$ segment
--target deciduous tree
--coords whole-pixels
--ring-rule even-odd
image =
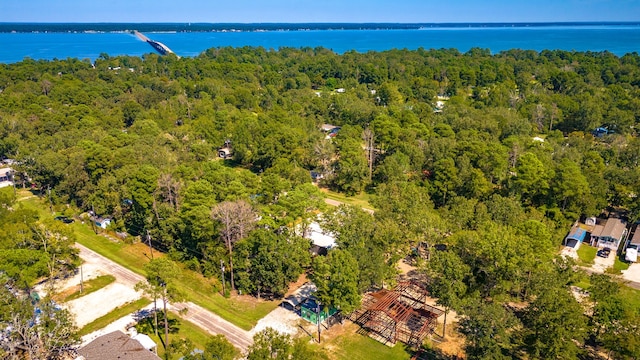
[[[247,202],[243,200],[227,201],[218,204],[213,207],[211,213],[211,217],[221,225],[220,234],[222,240],[228,251],[229,257],[230,270],[231,288],[235,290],[234,274],[233,267],[233,250],[234,244],[246,237],[253,228],[257,220],[257,214],[251,205]]]

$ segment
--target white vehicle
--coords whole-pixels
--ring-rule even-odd
[[[637,262],[638,254],[638,246],[636,245],[629,245],[626,250],[625,260],[629,262]]]

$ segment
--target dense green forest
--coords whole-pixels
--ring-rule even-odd
[[[617,285],[606,276],[590,278],[609,292],[593,292],[589,309],[577,302],[567,288],[579,280],[572,263],[556,256],[563,237],[577,217],[598,215],[608,207],[622,210],[632,221],[640,218],[640,56],[635,53],[619,57],[607,52],[528,51],[514,50],[493,54],[486,50],[397,50],[339,55],[321,48],[266,50],[266,48],[211,48],[193,59],[149,54],[142,58],[101,56],[93,63],[83,60],[25,61],[0,65],[0,157],[15,159],[17,187],[33,185],[52,202],[114,218],[112,230],[150,237],[154,246],[206,276],[217,277],[221,259],[230,266],[228,278],[234,288],[259,297],[279,297],[302,272],[309,271],[326,303],[348,311],[357,306],[361,292],[395,282],[397,262],[419,244],[447,244],[448,251],[436,251],[422,269],[432,278],[430,288],[443,307],[456,310],[463,317],[458,330],[467,336],[468,358],[572,358],[585,355],[584,344],[600,345],[620,358],[640,356],[637,344],[640,309],[621,300]],[[38,228],[15,213],[0,230],[1,255],[10,260],[20,251],[37,251]],[[340,248],[325,258],[311,259],[301,232],[321,212],[323,226],[335,234]],[[352,205],[327,209],[321,189],[311,183],[310,170],[324,175],[319,185],[348,195],[367,193],[376,211],[373,216]],[[233,159],[218,159],[218,149],[230,140]],[[45,270],[14,280],[28,288]],[[333,138],[321,131],[322,123],[341,127]],[[596,128],[604,128],[608,134],[591,135]]]

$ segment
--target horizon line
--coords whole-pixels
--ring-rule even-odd
[[[407,25],[430,24],[437,24],[439,25],[450,24],[540,24],[623,24],[640,23],[640,19],[636,20],[604,20],[556,21],[494,21],[480,22],[476,21],[466,22],[393,22],[334,22],[330,21],[324,22],[214,22],[168,21],[147,22],[149,21],[140,22],[106,21],[88,22],[66,21],[0,21],[0,24],[201,24],[211,24],[216,25],[239,24],[247,25],[260,24],[276,24],[280,25],[285,24],[295,25],[306,24],[400,24]]]

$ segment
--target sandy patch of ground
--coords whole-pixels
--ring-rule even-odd
[[[459,333],[455,330],[455,326],[450,326],[448,324],[445,338],[439,341],[433,341],[434,346],[441,351],[443,354],[451,356],[456,356],[459,358],[465,358],[464,348],[465,338]],[[438,337],[432,336],[433,340]]]
[[[251,336],[267,328],[272,328],[280,333],[295,336],[300,329],[298,325],[302,318],[294,312],[286,309],[282,307],[278,307],[271,312],[266,316],[258,321],[255,327],[250,332]]]
[[[560,253],[561,255],[565,257],[570,258],[577,260],[579,259],[576,249],[569,247],[563,247]]]
[[[306,323],[296,311],[279,306],[268,314],[264,318],[260,319],[254,328],[250,332],[251,337],[256,333],[270,327],[281,333],[296,336],[302,329],[301,324]],[[297,305],[313,294],[316,290],[315,284],[307,283],[301,283],[303,284],[293,291],[290,290],[287,297],[292,305]],[[302,278],[297,282],[300,283]]]
[[[55,281],[54,286],[54,292],[58,295],[76,287],[80,286],[81,274],[80,269],[78,269],[74,275],[66,278]],[[94,264],[86,262],[82,264],[82,275],[83,281],[86,281],[97,278],[99,276],[106,274]],[[35,286],[34,289],[42,296],[47,295],[50,286],[48,282],[44,282]]]
[[[117,307],[140,298],[141,294],[132,289],[131,287],[120,282],[117,278],[113,283],[99,290],[68,302],[61,305],[68,309],[75,315],[76,325],[80,328],[98,318],[107,314]],[[87,281],[108,273],[98,265],[90,260],[82,263],[82,271],[78,270],[74,275],[64,279],[56,281],[54,285],[54,291],[58,294],[63,294],[75,291],[78,287],[82,276],[83,281]],[[45,282],[36,287],[36,291],[43,296],[47,293],[49,284]]]
[[[130,287],[120,283],[116,282],[107,286],[92,293],[66,303],[62,305],[68,309],[76,316],[76,325],[80,328],[98,318],[107,314],[116,308],[125,304],[137,300],[142,295]]]

